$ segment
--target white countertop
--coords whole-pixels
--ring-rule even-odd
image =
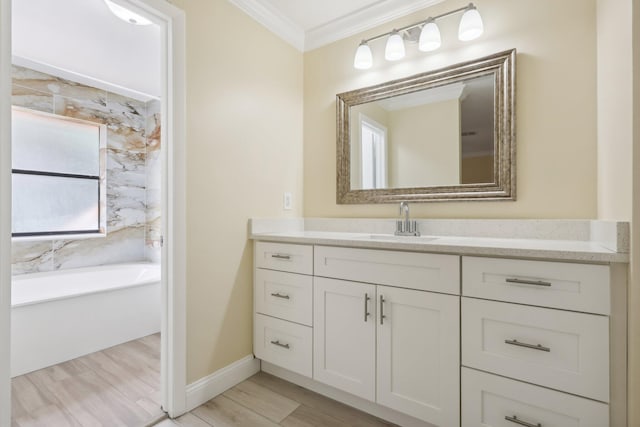
[[[493,256],[554,260],[600,263],[629,263],[629,254],[609,249],[600,243],[589,240],[554,240],[530,238],[503,238],[444,236],[397,237],[392,234],[339,232],[331,231],[291,230],[293,231],[263,232],[251,232],[251,238],[255,240],[304,244],[356,247],[363,248],[401,250],[421,252],[442,253],[465,255]]]

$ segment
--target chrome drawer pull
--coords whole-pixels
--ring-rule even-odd
[[[280,259],[285,260],[290,260],[291,258],[291,256],[290,255],[276,254],[271,254],[272,258]]]
[[[520,420],[515,415],[511,417],[509,416],[505,416],[505,420],[509,421],[513,423],[521,425],[527,427],[542,427],[541,423],[534,424]]]
[[[384,324],[384,320],[386,317],[384,314],[384,304],[385,300],[383,296],[384,295],[380,295],[380,324],[382,325]]]
[[[290,349],[290,345],[288,344],[283,344],[279,342],[279,340],[275,341],[270,341],[271,344],[287,349]]]
[[[504,280],[508,283],[521,284],[540,286],[543,286],[548,287],[552,286],[552,283],[545,281],[528,280],[515,278],[508,278]]]
[[[550,348],[548,347],[543,346],[540,344],[535,345],[533,344],[523,343],[516,340],[505,340],[504,342],[507,344],[522,347],[538,350],[546,352],[550,352]]]
[[[371,298],[369,297],[367,293],[365,293],[364,304],[364,322],[367,322],[367,319],[370,314],[368,311],[368,302]]]
[[[290,296],[288,295],[277,293],[271,293],[271,296],[278,298],[290,300]]]

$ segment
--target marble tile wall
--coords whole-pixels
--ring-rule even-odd
[[[12,274],[21,274],[126,262],[159,261],[160,211],[160,103],[156,101],[146,103],[102,90],[75,83],[21,67],[13,66],[13,105],[107,124],[107,139],[106,188],[107,236],[73,240],[69,239],[31,240],[14,239],[12,243]]]
[[[146,147],[146,224],[145,235],[146,239],[145,252],[146,259],[156,263],[160,263],[161,253],[161,163],[160,138],[161,136],[160,119],[161,103],[158,101],[150,101],[147,105],[146,136],[147,134]]]

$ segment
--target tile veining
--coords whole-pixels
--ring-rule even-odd
[[[160,101],[145,102],[55,77],[19,66],[13,66],[13,105],[101,123],[107,125],[106,176],[100,178],[106,181],[106,222],[107,236],[85,239],[57,239],[34,241],[14,241],[12,253],[12,274],[21,274],[123,262],[156,261],[160,260],[160,130]]]

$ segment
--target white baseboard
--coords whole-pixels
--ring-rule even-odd
[[[189,384],[186,388],[186,412],[190,411],[236,385],[260,371],[260,361],[251,354],[193,383]]]

